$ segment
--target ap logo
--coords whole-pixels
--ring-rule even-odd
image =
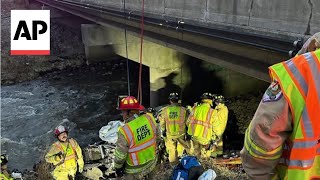
[[[50,10],[11,10],[11,55],[50,55]]]

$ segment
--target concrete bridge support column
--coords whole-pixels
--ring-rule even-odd
[[[86,61],[87,64],[94,63],[92,62],[104,61],[113,57],[116,55],[113,48],[111,41],[108,37],[108,33],[106,33],[103,27],[95,24],[82,24],[81,26],[82,38],[83,43],[85,47]]]
[[[187,76],[182,76],[183,71],[187,72],[186,68],[184,68],[184,59],[185,55],[177,51],[152,42],[147,39],[144,39],[143,50],[143,65],[150,67],[150,105],[154,107],[168,102],[167,97],[171,91],[175,91],[180,92],[184,84],[188,82]],[[128,54],[128,59],[139,63],[140,51],[140,39],[138,34],[134,34],[127,33],[127,39],[125,39],[125,34],[124,30],[117,29],[109,27],[106,27],[94,24],[82,24],[82,36],[88,63],[92,62],[94,60],[104,60],[115,55],[119,55],[125,58]],[[127,43],[127,53],[126,53],[126,41]]]
[[[184,65],[184,61],[185,55],[177,51],[163,46],[152,42],[145,39],[144,41],[143,48],[142,63],[150,68],[150,106],[153,107],[169,103],[167,98],[170,92],[175,91],[180,93],[181,90],[188,81],[188,76],[181,76],[186,74],[187,70]],[[140,52],[140,38],[127,33],[127,41],[128,59],[139,62]],[[114,49],[116,53],[121,56],[126,57],[125,41],[123,38],[125,33],[120,33],[113,33],[113,37],[119,37],[120,42],[114,44]]]

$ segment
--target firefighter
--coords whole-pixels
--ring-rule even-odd
[[[165,137],[165,143],[169,157],[169,161],[172,166],[176,165],[178,162],[178,155],[182,156],[184,149],[188,148],[184,139],[186,132],[186,126],[187,110],[178,103],[179,101],[179,94],[175,92],[171,93],[168,98],[170,103],[170,104],[162,109],[158,117],[163,136]]]
[[[214,118],[213,118],[217,110],[216,110],[212,108],[212,103],[213,95],[210,93],[204,93],[201,97],[201,104],[192,108],[191,113],[188,118],[186,123],[188,130],[187,128],[187,133],[188,139],[192,139],[191,144],[192,148],[191,153],[195,155],[199,158],[206,158],[211,156],[210,144],[215,140],[216,140],[216,135],[213,128],[213,122]]]
[[[252,120],[245,134],[245,139],[244,146],[240,154],[242,159],[243,166],[246,172],[251,179],[300,179],[308,180],[315,179],[320,179],[320,123],[319,119],[320,101],[320,33],[317,33],[306,42],[301,52],[295,57],[287,61],[282,62],[269,67],[272,83],[266,91]]]
[[[74,179],[77,171],[77,168],[80,173],[83,171],[84,163],[82,153],[82,151],[76,140],[72,139],[73,138],[68,138],[68,131],[64,126],[60,125],[59,126],[55,128],[54,133],[58,141],[53,144],[52,145],[48,153],[46,154],[45,159],[48,163],[52,163],[55,167],[55,168],[52,174],[53,174],[54,179],[61,180],[63,180]]]
[[[7,155],[3,154],[2,153],[0,161],[1,165],[0,180],[13,180],[13,177],[12,179],[7,169],[7,165],[8,161],[6,156]]]
[[[122,111],[122,116],[124,121],[127,122],[124,126],[119,129],[116,151],[115,152],[115,163],[116,173],[119,178],[124,175],[124,179],[139,179],[152,178],[152,173],[157,163],[157,149],[159,141],[160,134],[160,130],[158,130],[154,117],[149,114],[139,113],[144,110],[144,106],[140,105],[136,98],[132,96],[128,96],[120,100],[118,109]]]
[[[223,153],[223,134],[226,128],[227,123],[228,119],[228,109],[226,105],[225,104],[226,100],[225,99],[222,95],[214,95],[214,99],[213,100],[215,104],[215,108],[216,112],[214,115],[213,126],[213,130],[215,135],[215,139],[213,139],[214,143],[214,149],[211,150],[213,151],[211,155],[213,157],[224,154]]]

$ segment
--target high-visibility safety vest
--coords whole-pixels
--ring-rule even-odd
[[[164,110],[166,126],[166,132],[168,136],[174,137],[184,135],[186,130],[186,126],[185,122],[186,116],[186,110],[184,107],[178,106],[167,106]]]
[[[197,139],[201,141],[198,141],[204,145],[209,143],[213,134],[212,129],[211,119],[214,111],[215,110],[211,108],[209,104],[204,103],[200,105],[195,107],[194,107],[190,114],[189,119],[188,131],[187,133]]]
[[[63,163],[58,165],[62,165],[62,167],[65,167],[67,162],[68,161],[72,160],[76,162],[77,158],[77,157],[75,149],[75,144],[73,139],[69,139],[69,143],[66,145],[59,142],[59,141],[53,144],[62,152],[65,153],[65,157]]]
[[[156,123],[153,117],[147,114],[144,114],[129,122],[119,129],[119,132],[123,134],[127,141],[129,145],[128,155],[126,161],[128,165],[133,166],[142,165],[156,158]]]
[[[293,121],[293,130],[290,138],[285,143],[277,170],[281,179],[320,179],[320,50],[317,51],[301,55],[284,62],[276,64],[270,67],[270,74],[274,79],[278,80],[286,100],[289,104],[292,113]]]

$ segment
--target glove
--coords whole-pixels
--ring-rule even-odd
[[[124,174],[123,168],[117,168],[115,169],[116,171],[116,176],[118,177],[122,177]]]
[[[60,152],[54,155],[55,156],[55,160],[58,161],[62,161],[63,159],[63,154],[60,150]]]

